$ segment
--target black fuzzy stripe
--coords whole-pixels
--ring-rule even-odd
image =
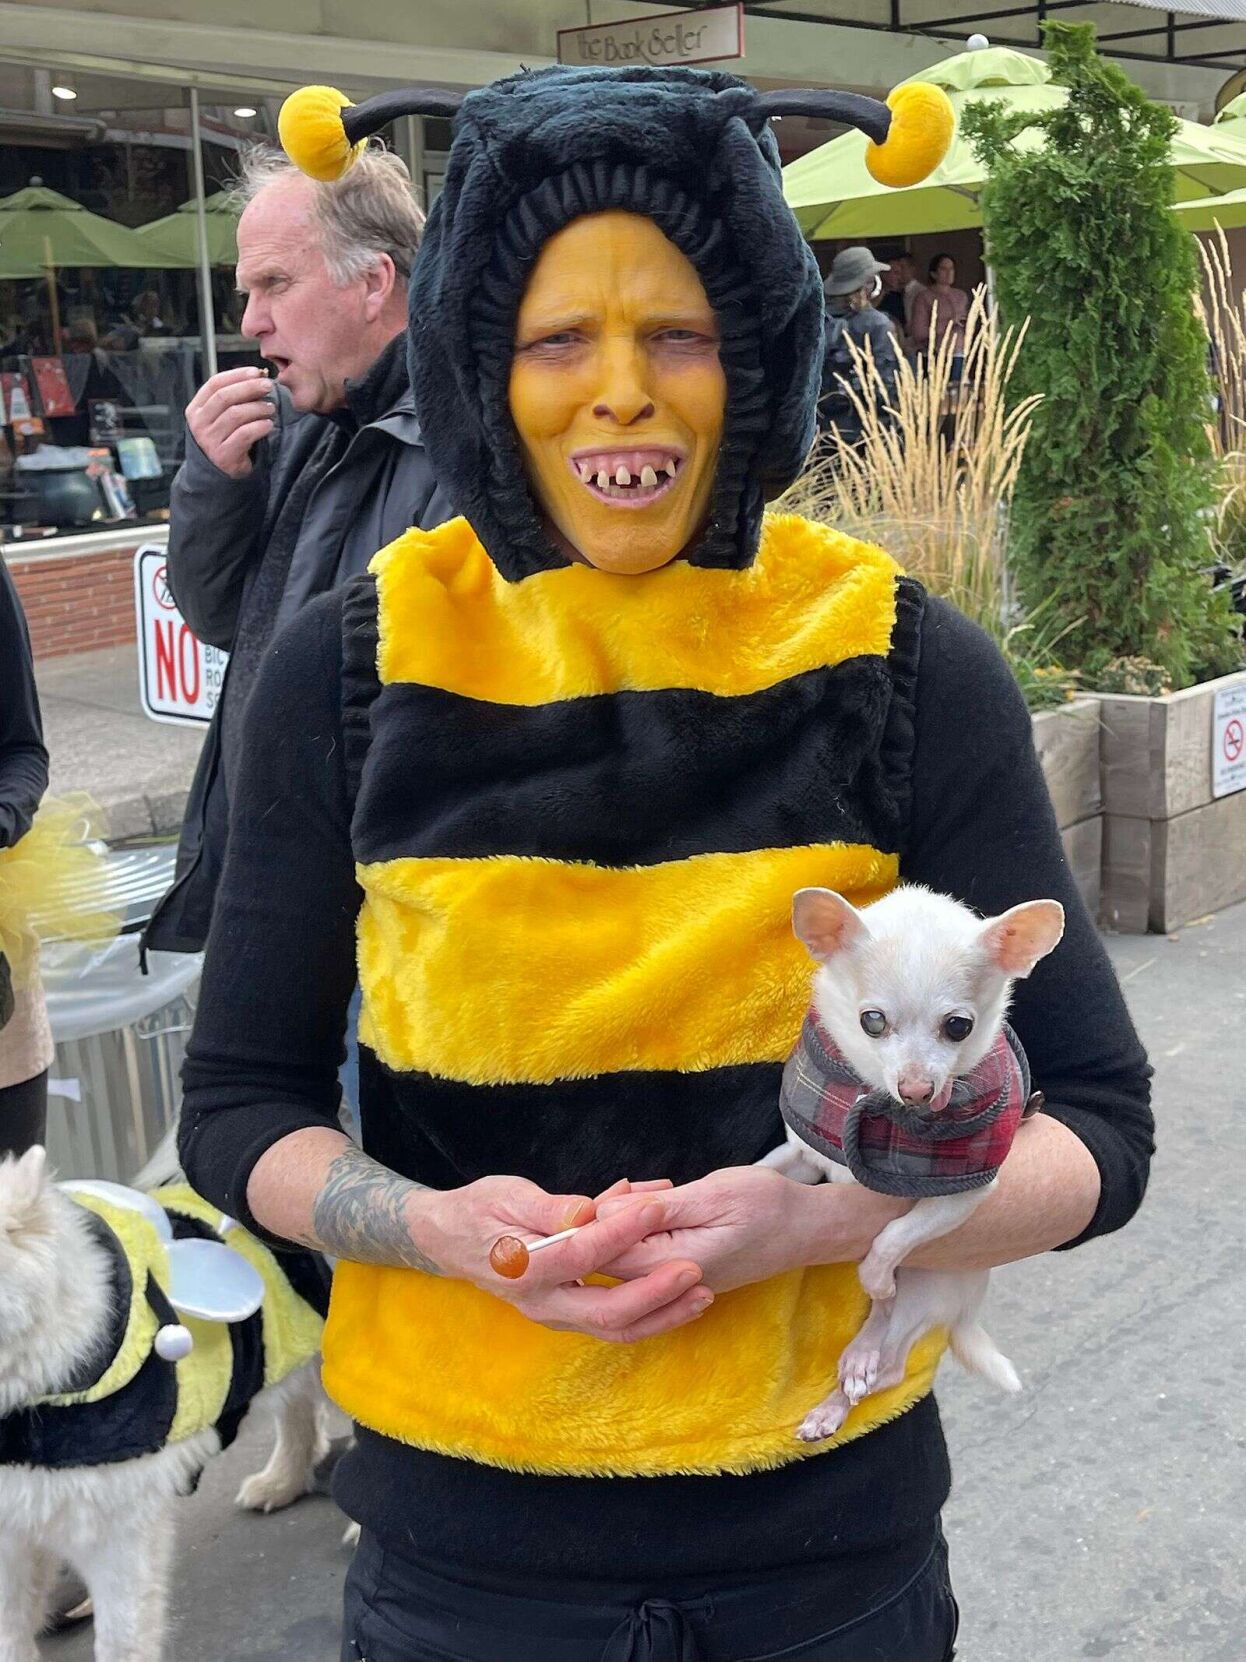
[[[368,1154],[403,1175],[436,1188],[451,1188],[497,1172],[523,1176],[554,1193],[597,1193],[622,1176],[635,1179],[668,1177],[677,1183],[691,1181],[723,1166],[751,1163],[784,1139],[778,1104],[782,1064],[746,1064],[693,1073],[625,1072],[549,1084],[477,1086],[416,1073],[392,1074],[365,1046],[360,1047],[361,1093],[367,1107],[362,1128]]]
[[[97,1247],[107,1255],[109,1284],[106,1301],[113,1314],[111,1329],[103,1334],[96,1349],[86,1355],[64,1380],[58,1382],[56,1395],[68,1395],[87,1391],[97,1384],[114,1362],[125,1339],[133,1294],[133,1278],[128,1257],[121,1243],[104,1219],[84,1208],[83,1215]]]
[[[913,578],[901,577],[896,586],[896,617],[888,660],[892,686],[892,694],[881,746],[882,771],[898,820],[898,846],[903,846],[907,838],[912,802],[912,770],[916,736],[917,679],[920,666],[922,633],[927,598],[925,588]]]
[[[0,1419],[0,1465],[26,1465],[48,1469],[95,1466],[131,1460],[156,1452],[165,1446],[179,1404],[175,1364],[162,1360],[153,1348],[128,1385],[94,1402],[20,1409]],[[161,1325],[178,1319],[157,1283],[149,1275],[145,1295]]]
[[[726,698],[686,688],[589,696],[536,706],[497,705],[406,682],[383,687],[372,708],[372,733],[354,825],[356,857],[365,863],[408,857],[480,857],[505,853],[614,866],[651,864],[699,855],[842,841],[895,852],[901,822],[896,790],[880,758],[893,689],[887,659],[865,654],[834,666],[807,672],[756,693]]]
[[[346,584],[343,598],[341,654],[341,720],[346,791],[350,802],[355,801],[371,735],[371,709],[380,689],[377,665],[379,626],[376,579],[364,572]]]

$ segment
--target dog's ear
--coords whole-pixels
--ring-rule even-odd
[[[1064,909],[1057,901],[1044,899],[1020,904],[986,923],[980,937],[982,945],[994,966],[1009,978],[1023,978],[1031,973],[1039,961],[1050,953],[1060,941],[1064,931]]]
[[[794,895],[792,910],[793,930],[814,958],[823,961],[856,944],[870,933],[862,915],[837,892],[821,888],[804,888]]]
[[[18,1225],[41,1197],[46,1177],[46,1151],[41,1145],[34,1145],[19,1158],[10,1158],[0,1161],[0,1191],[3,1195],[6,1221]]]

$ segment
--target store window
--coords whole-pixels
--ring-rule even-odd
[[[178,81],[0,61],[0,543],[167,520],[171,482],[185,454],[185,407],[211,371],[261,361],[240,329],[244,304],[235,287],[237,211],[230,194],[245,146],[275,143],[282,89],[200,92],[196,106]],[[434,124],[430,145],[406,121],[379,136],[409,162],[429,201],[441,186],[449,123]],[[197,108],[203,183],[202,235],[193,142]]]
[[[226,196],[243,144],[273,138],[280,98],[239,97],[200,110],[211,306],[202,305],[189,95],[177,84],[0,62],[0,534],[7,542],[167,517],[170,483],[184,453],[184,409],[205,376],[211,341],[217,367],[259,361],[239,332],[240,308],[234,286],[235,218]]]

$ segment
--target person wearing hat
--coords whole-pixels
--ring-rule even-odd
[[[874,305],[888,264],[876,260],[870,248],[859,245],[839,251],[824,282],[826,305],[824,362],[819,408],[819,424],[842,444],[858,444],[862,437],[862,419],[857,401],[874,402],[884,420],[889,420],[896,401],[898,358],[895,332],[886,314]],[[876,378],[861,375],[860,356],[868,354],[879,371]]]
[[[982,1266],[1091,1238],[1126,1223],[1144,1188],[1151,1134],[1145,1059],[1067,868],[1016,682],[987,638],[905,576],[883,551],[764,506],[796,476],[813,441],[824,302],[817,265],[784,201],[771,116],[796,111],[859,124],[884,183],[913,183],[936,163],[951,134],[941,93],[905,86],[886,105],[830,92],[760,92],[719,71],[556,68],[518,75],[466,95],[410,289],[412,385],[434,464],[464,517],[391,543],[347,589],[312,601],[273,644],[249,710],[232,835],[187,1062],[180,1154],[198,1190],[269,1239],[317,1244],[337,1260],[323,1378],[358,1430],[333,1489],[363,1531],[346,1590],[342,1662],[728,1662],[798,1655],[812,1662],[946,1662],[957,1624],[938,1519],[950,1478],[932,1387],[940,1336],[921,1342],[901,1383],[863,1400],[831,1439],[805,1444],[794,1434],[866,1313],[855,1264],[902,1202],[843,1186],[802,1187],[754,1163],[782,1140],[780,1077],[807,1007],[811,966],[789,923],[793,891],[817,883],[864,903],[907,877],[997,911],[1035,893],[1060,898],[1070,918],[1064,942],[1018,995],[1013,1020],[1049,1108],[1020,1130],[991,1199],[927,1261]],[[449,93],[390,94],[355,108],[330,89],[309,89],[282,112],[282,140],[309,171],[339,172],[368,132],[402,113],[454,114]],[[336,1069],[358,964],[362,1148],[338,1129]]]

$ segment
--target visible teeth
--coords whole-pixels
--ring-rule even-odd
[[[603,490],[607,488],[610,482],[607,471],[603,470],[598,472],[596,480],[597,487]]]
[[[642,487],[648,489],[656,488],[657,480],[657,476],[655,471],[652,466],[646,465],[641,469],[640,482]]]
[[[583,462],[576,462],[577,470],[582,482],[588,482],[592,476],[592,470],[590,464]]]
[[[615,474],[615,483],[621,486],[629,486],[631,483],[631,474],[628,468],[621,463],[617,468]]]
[[[673,479],[676,475],[676,463],[673,459],[669,459],[664,465],[664,471]]]

